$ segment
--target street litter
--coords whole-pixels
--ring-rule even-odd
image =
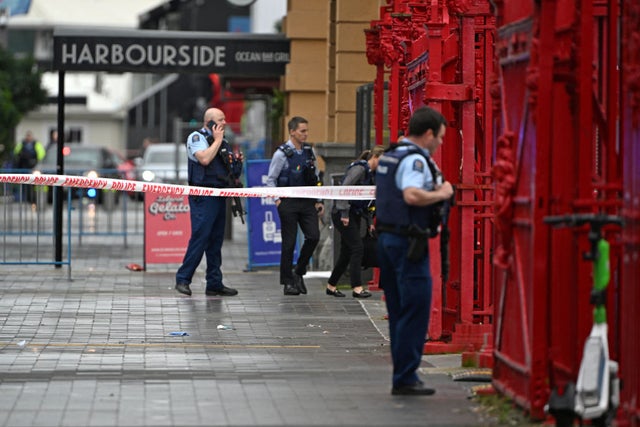
[[[234,328],[232,326],[219,324],[217,327],[218,330],[233,330]]]
[[[172,336],[188,336],[190,335],[186,332],[182,331],[178,331],[174,332],[170,332],[169,335]]]
[[[144,271],[144,267],[140,265],[135,263],[131,263],[126,266],[126,268],[132,271]]]
[[[18,342],[17,345],[19,347],[24,347],[26,344],[26,340],[21,340],[23,341]]]

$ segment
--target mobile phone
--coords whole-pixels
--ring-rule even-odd
[[[211,120],[206,123],[208,124],[206,124],[209,129],[213,129],[213,127],[216,123],[212,120]]]

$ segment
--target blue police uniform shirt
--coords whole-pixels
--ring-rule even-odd
[[[410,154],[403,159],[398,167],[395,178],[396,186],[402,191],[410,187],[420,188],[429,191],[433,191],[435,187],[433,177],[424,157],[417,153],[415,154]],[[426,156],[429,156],[429,151],[420,147],[405,139],[400,142],[410,143],[425,153]],[[409,147],[399,147],[396,149],[406,151]]]
[[[198,163],[199,163],[195,156],[195,152],[207,149],[210,146],[206,140],[206,136],[201,134],[198,130],[190,134],[187,140],[187,154],[189,159]],[[211,135],[208,129],[204,129],[207,133],[207,135]]]

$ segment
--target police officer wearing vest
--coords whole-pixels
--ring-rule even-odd
[[[36,140],[31,130],[28,130],[25,135],[25,138],[14,147],[14,167],[18,169],[17,173],[31,173],[31,169],[33,169],[39,161],[42,161],[46,154],[43,144]],[[21,196],[24,202],[25,201],[33,202],[35,200],[34,193],[34,186],[30,185],[26,185],[22,194],[17,187],[15,196],[17,201]]]
[[[307,290],[302,277],[306,272],[309,261],[319,241],[320,233],[318,219],[324,212],[324,205],[320,199],[286,197],[275,201],[281,224],[282,243],[280,269],[280,282],[284,287],[283,291],[285,295],[293,295],[306,294]],[[288,122],[289,140],[278,148],[272,158],[268,173],[267,186],[276,187],[314,186],[318,184],[316,161],[312,148],[306,141],[308,136],[308,121],[303,117],[295,116]],[[294,271],[292,271],[294,250],[296,242],[298,224],[304,236],[304,241],[299,254],[297,263]]]
[[[428,107],[421,107],[413,113],[408,125],[408,135],[401,138],[397,147],[390,150],[381,157],[376,174],[376,206],[378,241],[378,254],[380,266],[380,283],[384,290],[388,313],[393,370],[391,394],[396,395],[430,395],[435,393],[434,389],[426,387],[416,373],[420,365],[430,317],[432,286],[427,239],[437,234],[430,219],[436,206],[453,195],[453,186],[448,182],[442,182],[442,178],[434,177],[435,165],[430,158],[443,142],[447,123],[442,114]]]
[[[373,226],[370,211],[371,200],[335,200],[332,212],[332,221],[335,228],[340,234],[340,247],[337,259],[327,283],[326,294],[335,297],[345,297],[344,293],[337,289],[338,282],[348,267],[353,298],[367,298],[373,295],[362,287],[362,262],[364,254],[364,247],[361,235],[361,221],[363,217],[366,221],[368,232],[373,232]],[[364,150],[357,160],[353,162],[348,166],[343,180],[340,185],[375,185],[374,176],[380,157],[384,151],[383,146],[376,146],[371,150]]]
[[[15,164],[15,168],[29,170],[35,167],[38,161],[41,161],[45,156],[46,152],[44,146],[34,138],[32,131],[27,131],[23,140],[15,146],[14,150]]]
[[[221,265],[222,261],[221,252],[224,236],[226,217],[226,197],[189,196],[191,227],[191,235],[182,264],[176,274],[176,291],[186,295],[192,295],[190,285],[194,274],[202,259],[203,254],[206,254],[206,287],[205,294],[209,296],[233,296],[237,294],[237,290],[225,286],[222,281]],[[224,136],[225,114],[217,108],[210,108],[204,112],[204,125],[201,129],[190,134],[187,139],[188,173],[189,185],[204,187],[222,188],[235,187],[242,170],[242,153],[234,153]]]

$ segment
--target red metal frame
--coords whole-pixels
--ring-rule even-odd
[[[389,140],[394,141],[406,127],[412,110],[427,104],[443,112],[450,122],[445,144],[436,157],[447,179],[457,186],[457,205],[451,216],[450,271],[449,280],[443,284],[440,279],[440,264],[437,256],[433,256],[432,273],[434,278],[433,304],[428,343],[425,347],[426,352],[445,352],[478,349],[486,342],[491,342],[491,326],[493,310],[491,285],[492,209],[493,188],[491,174],[493,109],[489,100],[490,79],[495,73],[493,46],[495,35],[495,19],[491,13],[489,0],[463,1],[418,1],[396,0],[380,8],[380,19],[372,22],[367,34],[367,55],[369,62],[377,67],[376,88],[382,88],[382,80],[388,77],[388,112]],[[383,125],[378,120],[382,117],[380,89],[376,96],[376,142],[381,144]],[[435,239],[431,244],[430,253],[439,254],[439,242]]]
[[[499,301],[496,324],[494,385],[502,392],[514,398],[536,418],[544,418],[543,410],[551,387],[563,387],[566,382],[576,380],[583,344],[592,322],[589,298],[591,283],[591,267],[580,255],[589,248],[585,230],[550,231],[542,222],[545,215],[578,212],[620,213],[621,154],[616,147],[615,128],[617,120],[617,79],[616,34],[609,26],[617,21],[616,5],[589,0],[557,1],[544,0],[535,5],[512,2],[500,2],[499,13],[503,20],[500,25],[499,58],[501,65],[502,107],[502,138],[513,139],[517,148],[513,158],[515,189],[504,188],[514,193],[512,207],[500,206],[503,212],[512,213],[511,225],[506,217],[499,224],[499,253],[506,250],[512,260],[498,266],[496,274],[506,277],[498,286],[496,297]],[[618,301],[620,248],[617,234],[612,234],[612,279],[609,301]],[[618,330],[615,310],[610,310],[610,331]],[[619,337],[614,332],[610,338],[614,358]],[[525,107],[521,112],[515,109],[523,100]],[[509,246],[508,235],[513,235],[514,246]],[[502,179],[497,186],[509,184],[509,180]],[[520,326],[514,328],[513,322],[518,319]]]
[[[627,222],[624,235],[609,230],[608,237],[612,243],[612,281],[608,292],[611,356],[619,360],[624,384],[620,422],[639,426],[640,376],[637,359],[640,348],[639,289],[640,265],[640,142],[640,6],[636,0],[541,0],[534,2],[467,0],[388,0],[367,32],[367,57],[377,68],[375,87],[376,143],[394,139],[406,126],[411,110],[426,104],[442,111],[450,122],[445,143],[436,157],[447,179],[456,185],[458,204],[451,215],[450,277],[441,284],[438,257],[433,257],[433,308],[426,352],[461,350],[468,346],[477,349],[493,331],[485,357],[493,344],[494,386],[520,404],[534,418],[544,418],[543,410],[551,388],[576,380],[583,344],[592,322],[589,306],[591,267],[579,255],[589,248],[584,230],[551,231],[542,221],[546,215],[579,212],[623,213]],[[384,81],[389,83],[386,120],[384,120]],[[438,242],[432,241],[430,253],[438,254]]]
[[[623,203],[622,214],[625,221],[625,227],[622,239],[624,256],[622,263],[622,282],[620,304],[620,332],[619,349],[620,374],[622,382],[620,414],[618,421],[620,426],[640,426],[640,365],[638,361],[640,353],[640,311],[637,306],[640,299],[640,4],[635,0],[626,0],[621,2],[622,24],[622,45],[621,108],[621,143],[623,155]],[[613,32],[613,16],[609,20]]]

